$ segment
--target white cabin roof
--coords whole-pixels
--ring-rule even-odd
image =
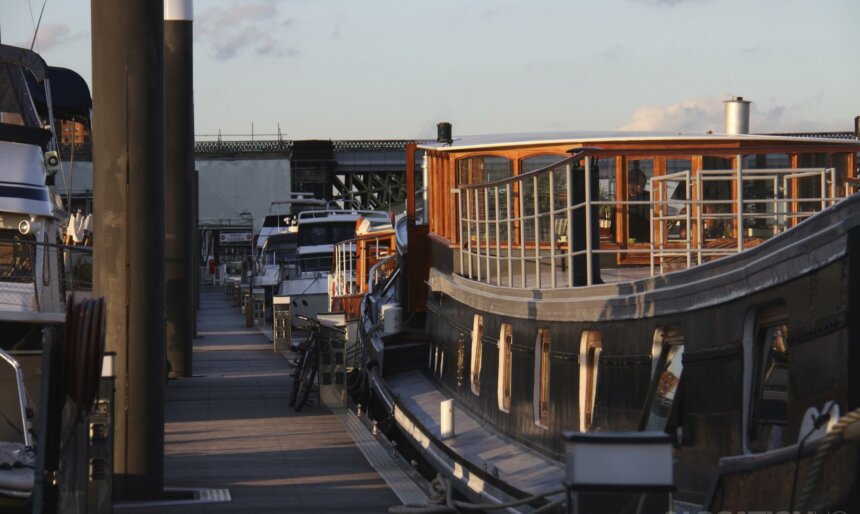
[[[687,134],[667,132],[623,131],[558,131],[556,132],[538,132],[482,135],[468,135],[456,138],[451,144],[434,142],[417,145],[422,149],[441,151],[457,151],[475,149],[530,145],[569,144],[573,146],[586,143],[651,141],[660,140],[668,142],[695,141],[707,140],[720,141],[802,142],[857,145],[858,140],[750,134],[737,134],[697,133]]]

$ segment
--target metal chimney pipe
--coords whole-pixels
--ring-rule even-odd
[[[725,134],[735,135],[738,134],[749,134],[750,105],[752,102],[744,99],[743,97],[737,96],[730,100],[724,101],[725,107]]]
[[[856,116],[854,120],[854,135],[855,139],[860,139],[860,116]]]
[[[452,133],[452,127],[451,123],[447,122],[441,122],[437,124],[437,142],[440,143],[450,144],[453,142]]]

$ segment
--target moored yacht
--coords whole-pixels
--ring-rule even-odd
[[[291,325],[297,327],[303,327],[305,323],[302,318],[315,318],[318,313],[328,312],[329,303],[329,286],[328,275],[332,269],[335,244],[355,237],[359,222],[364,222],[370,226],[391,223],[387,213],[376,211],[329,209],[303,211],[297,215],[297,237],[294,263],[280,266],[284,273],[273,302],[276,304],[289,305]]]
[[[90,407],[83,400],[95,386],[102,357],[100,330],[101,302],[89,302],[80,319],[87,321],[80,333],[70,332],[64,344],[66,351],[85,349],[89,354],[78,354],[76,359],[59,360],[58,335],[60,326],[67,321],[66,296],[77,282],[66,278],[70,272],[79,280],[80,262],[63,244],[65,211],[59,196],[53,192],[54,179],[61,166],[55,133],[55,113],[72,118],[89,115],[90,102],[88,89],[78,75],[68,70],[48,67],[37,54],[22,48],[0,45],[0,161],[3,171],[0,189],[0,359],[0,413],[8,421],[0,426],[0,510],[7,512],[29,511],[35,496],[56,494],[57,480],[48,484],[43,478],[53,474],[66,482],[68,470],[60,472],[58,460],[71,451],[68,447],[53,453],[48,450],[49,441],[59,441],[60,414],[67,401],[57,370],[66,363],[66,380],[81,386],[86,393],[68,392],[80,403],[79,412]],[[77,236],[84,232],[83,224],[71,228]],[[51,503],[42,496],[40,502]]]

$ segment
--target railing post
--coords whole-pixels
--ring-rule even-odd
[[[461,192],[460,196],[462,200],[465,196],[466,214],[466,219],[467,239],[461,239],[461,254],[467,251],[466,249],[468,246],[468,277],[472,279],[472,268],[471,245],[471,200],[469,196],[469,190],[465,189],[465,194]],[[461,271],[462,269],[462,263],[461,265]]]
[[[691,221],[692,217],[691,213],[692,209],[691,196],[691,171],[688,169],[685,173],[685,198],[686,202],[685,213],[685,233],[687,256],[687,268],[692,267],[692,238]]]
[[[743,237],[743,184],[742,161],[742,154],[736,154],[736,179],[737,183],[736,190],[736,205],[737,211],[736,215],[737,229],[737,236],[738,240],[737,249],[739,254],[743,249],[744,244]]]
[[[555,225],[554,202],[555,197],[554,176],[553,169],[548,172],[549,176],[549,207],[550,241],[550,263],[551,279],[550,281],[552,289],[556,287],[556,265],[555,261],[556,255],[555,248],[556,244]]]
[[[512,269],[512,212],[511,208],[512,202],[510,181],[506,185],[506,204],[507,236],[507,257],[508,285],[513,288]]]
[[[489,192],[487,187],[484,187],[483,192],[485,208],[484,210],[485,214],[484,219],[484,232],[486,244],[486,252],[485,256],[486,266],[486,280],[489,285],[491,278],[491,270],[492,272],[490,253],[490,220],[489,197]]]
[[[460,246],[459,256],[460,264],[460,273],[464,273],[464,256],[465,248],[463,234],[463,218],[464,214],[463,197],[461,190],[455,190],[455,192],[459,206],[458,213],[459,217],[458,222],[458,239]],[[426,203],[425,208],[426,210]]]
[[[496,261],[497,281],[497,285],[501,286],[501,249],[500,234],[499,201],[499,190],[498,186],[495,186],[494,191],[495,199],[495,203],[496,245]]]
[[[521,287],[526,288],[527,281],[526,280],[526,267],[525,248],[526,244],[525,225],[525,212],[524,195],[525,181],[520,181],[519,196],[519,200],[520,210],[519,214],[520,226],[520,237],[521,241],[520,256],[521,278]]]
[[[534,217],[535,260],[536,280],[536,288],[541,289],[540,251],[539,216],[539,204],[538,181],[538,176],[533,176],[533,195]]]
[[[566,204],[566,215],[567,251],[567,271],[568,287],[573,287],[573,269],[574,265],[573,252],[573,224],[572,220],[573,202],[573,176],[573,165],[569,163],[566,167],[566,189],[567,195]]]
[[[697,259],[697,264],[702,264],[702,256],[703,234],[704,234],[703,227],[704,220],[703,205],[702,182],[702,170],[699,170],[699,172],[696,176],[696,192],[697,214],[698,217],[696,225],[697,235],[696,247]]]
[[[481,237],[481,215],[479,190],[477,188],[474,190],[475,206],[475,220],[476,242],[476,256],[477,280],[481,281],[481,251],[480,247]]]
[[[585,210],[586,240],[586,272],[587,274],[586,283],[589,287],[593,282],[592,272],[593,274],[593,263],[592,240],[593,236],[592,232],[591,191],[591,157],[585,156],[585,175],[584,179],[585,187]]]

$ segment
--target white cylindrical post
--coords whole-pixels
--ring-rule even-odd
[[[454,416],[454,399],[447,399],[440,402],[441,411],[440,426],[440,439],[444,440],[454,436],[455,435]]]

